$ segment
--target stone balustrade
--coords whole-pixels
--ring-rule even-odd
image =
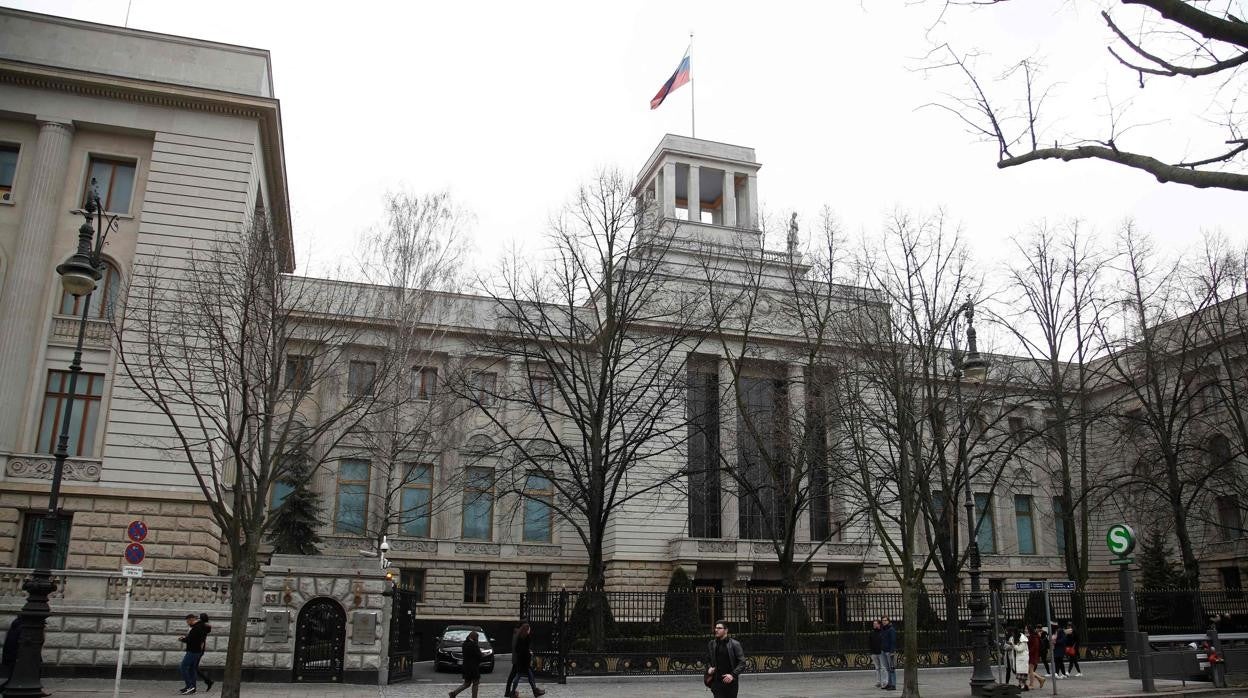
[[[230,600],[230,581],[225,577],[171,574],[147,574],[133,580],[131,602],[152,605],[228,605]],[[124,601],[126,579],[117,571],[59,570],[54,572],[57,589],[50,598],[72,603],[107,603]],[[20,603],[26,597],[21,585],[33,570],[16,568],[0,568],[0,604]]]

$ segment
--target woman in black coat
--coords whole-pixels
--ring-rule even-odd
[[[478,698],[478,692],[480,677],[480,667],[482,656],[482,652],[479,646],[478,633],[472,630],[467,636],[462,646],[462,663],[463,685],[447,694],[450,698],[454,698],[461,692],[472,686],[472,698]]]
[[[522,679],[526,676],[536,698],[546,693],[537,687],[531,665],[531,631],[528,623],[522,623],[517,630],[512,651],[512,665],[503,694],[505,698],[519,698],[519,686]]]

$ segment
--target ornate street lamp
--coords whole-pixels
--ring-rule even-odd
[[[67,260],[56,268],[65,291],[83,300],[75,351],[69,367],[70,375],[61,426],[54,452],[54,466],[48,506],[36,545],[34,569],[23,585],[28,597],[9,632],[18,631],[20,635],[16,663],[11,677],[3,687],[3,696],[39,698],[44,695],[41,684],[42,659],[41,654],[45,638],[46,619],[51,613],[48,598],[56,589],[51,570],[58,545],[59,531],[59,493],[65,462],[68,457],[69,429],[72,418],[79,374],[82,370],[82,354],[91,298],[104,269],[100,253],[116,219],[105,219],[94,178],[82,212],[85,221],[79,229],[78,249]]]
[[[977,527],[974,497],[971,485],[971,475],[967,444],[968,440],[966,418],[963,409],[961,385],[963,381],[973,384],[981,384],[987,377],[987,364],[977,351],[975,330],[973,326],[974,304],[969,298],[958,310],[956,315],[964,315],[967,321],[967,352],[964,357],[955,343],[950,355],[955,381],[955,391],[959,422],[958,461],[963,477],[968,536],[967,556],[969,565],[970,589],[968,608],[971,616],[968,625],[972,636],[973,670],[970,682],[972,695],[981,696],[987,687],[995,683],[989,657],[990,637],[990,623],[987,616],[987,601],[981,587],[981,562],[977,536]]]

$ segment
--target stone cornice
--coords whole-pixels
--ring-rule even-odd
[[[24,87],[141,104],[255,119],[260,126],[273,221],[281,233],[286,260],[286,271],[294,271],[293,245],[284,152],[284,144],[279,100],[214,90],[31,64],[18,61],[0,59],[0,83]]]

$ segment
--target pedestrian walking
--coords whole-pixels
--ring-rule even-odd
[[[1066,636],[1063,628],[1060,624],[1056,623],[1053,638],[1053,654],[1055,677],[1061,679],[1068,678],[1066,671],[1065,659],[1066,657]]]
[[[729,635],[729,628],[725,620],[716,621],[713,631],[714,638],[708,643],[708,667],[703,681],[710,689],[714,698],[736,698],[739,690],[739,676],[745,669],[745,657],[741,643]]]
[[[1028,673],[1028,685],[1037,680],[1039,684],[1036,688],[1043,688],[1046,680],[1037,673],[1037,669],[1039,662],[1042,643],[1041,639],[1041,630],[1039,626],[1029,627],[1027,632],[1029,672]]]
[[[887,675],[884,660],[882,656],[882,630],[880,620],[874,620],[868,638],[868,644],[872,662],[875,669],[876,683],[876,688],[884,688],[887,684]]]
[[[449,698],[454,698],[460,693],[471,686],[472,690],[472,698],[478,698],[478,691],[480,679],[480,667],[482,655],[478,640],[479,634],[475,631],[470,631],[462,645],[462,666],[463,684],[458,688],[449,692]]]
[[[518,698],[520,681],[526,677],[535,697],[544,695],[545,691],[537,687],[531,664],[531,629],[529,623],[522,623],[517,629],[513,642],[512,659],[512,666],[507,681],[504,693],[504,698]]]
[[[895,690],[896,666],[896,656],[897,640],[896,629],[891,623],[891,619],[887,616],[883,616],[881,620],[881,647],[887,675],[887,682],[883,689],[888,690]]]
[[[0,670],[2,670],[5,684],[11,677],[17,661],[17,657],[22,631],[22,616],[18,615],[11,622],[5,636],[2,653],[0,653]]]
[[[214,683],[199,667],[201,661],[206,648],[206,639],[212,628],[209,622],[209,616],[205,613],[198,616],[192,613],[186,615],[186,622],[190,629],[187,634],[179,637],[179,641],[185,644],[185,653],[180,668],[184,686],[178,693],[182,695],[193,694],[197,692],[196,677],[203,680],[206,686],[205,691],[210,691]]]
[[[1067,675],[1070,676],[1073,669],[1073,676],[1078,677],[1082,676],[1078,659],[1079,649],[1079,639],[1074,629],[1072,624],[1068,621],[1065,631],[1065,658],[1067,666]]]
[[[1043,664],[1045,671],[1044,676],[1048,677],[1052,676],[1052,670],[1050,664],[1050,654],[1051,650],[1050,639],[1050,635],[1047,628],[1042,626],[1039,628],[1040,650],[1040,659]]]
[[[1020,688],[1025,691],[1030,690],[1028,686],[1028,643],[1019,630],[1015,628],[1010,630],[1007,641],[1011,659],[1010,665]]]

